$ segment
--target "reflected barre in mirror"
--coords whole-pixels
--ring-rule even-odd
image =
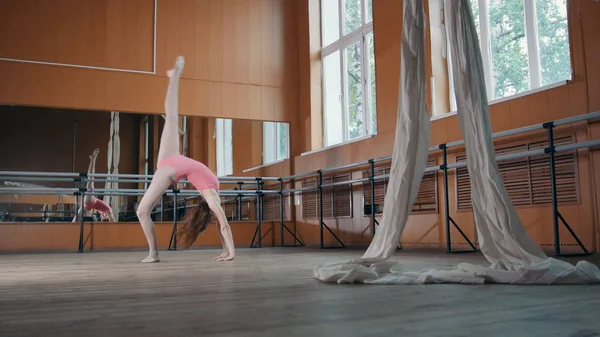
[[[5,173],[26,172],[31,174],[0,174],[0,222],[76,222],[81,220],[77,212],[84,196],[90,205],[93,200],[95,207],[85,207],[84,222],[137,222],[136,209],[156,167],[156,161],[164,119],[159,115],[147,115],[121,112],[89,111],[13,106],[0,106],[0,124],[4,126],[0,139],[0,171]],[[198,116],[180,116],[180,150],[182,154],[204,163],[221,178],[224,208],[230,221],[256,221],[256,197],[250,194],[239,197],[230,193],[232,189],[256,190],[257,184],[223,181],[225,176],[240,175],[248,168],[275,163],[289,157],[289,127],[287,123],[224,119]],[[176,187],[182,191],[179,196],[165,195],[152,212],[152,220],[171,222],[176,218],[182,221],[187,210],[197,204],[198,194],[189,183],[183,181]],[[102,203],[113,210],[110,215],[103,213]],[[97,155],[94,160],[93,155],[97,148]],[[97,200],[91,199],[92,194]]]

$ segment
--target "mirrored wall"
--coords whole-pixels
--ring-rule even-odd
[[[51,173],[60,172],[64,173],[85,174],[90,171],[91,155],[98,149],[94,167],[95,174],[152,174],[156,168],[156,162],[164,120],[163,116],[101,111],[83,111],[30,107],[0,106],[0,123],[3,127],[0,137],[0,171],[48,172],[35,177],[18,177],[0,174],[0,222],[72,222],[81,201],[72,191],[87,184],[81,184],[73,178],[54,178]],[[192,116],[180,118],[180,150],[182,154],[204,163],[219,176],[239,175],[249,168],[276,163],[289,158],[289,125],[285,123],[225,119]],[[141,195],[120,195],[120,191],[109,196],[98,192],[96,196],[113,206],[113,214],[117,222],[137,221],[136,211]],[[183,218],[187,208],[194,207],[197,197],[180,198],[175,202],[172,196],[166,196],[157,204],[152,216],[155,221],[172,221],[174,217]],[[94,190],[112,189],[143,190],[149,186],[149,180],[95,178]],[[233,199],[231,208],[226,201],[224,207],[231,221],[253,220],[255,216],[255,200]],[[84,221],[103,221],[97,212],[86,212]],[[224,189],[240,188],[236,184]],[[183,189],[191,189],[191,186],[179,186]]]

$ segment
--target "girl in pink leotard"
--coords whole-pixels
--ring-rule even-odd
[[[102,220],[107,220],[112,222],[116,222],[112,213],[112,208],[108,204],[92,195],[86,194],[84,198],[82,207],[79,208],[78,212],[81,217],[83,217],[85,212],[90,212],[94,210],[99,211]],[[92,155],[90,155],[90,162],[88,170],[88,175],[95,173],[95,169],[96,159],[100,149],[95,149]],[[86,186],[86,189],[91,192],[94,190],[94,182],[93,178],[88,178]],[[77,222],[77,215],[73,218],[72,222]]]
[[[232,233],[224,212],[220,204],[218,179],[212,171],[202,163],[181,155],[179,151],[178,106],[178,93],[179,81],[185,62],[183,56],[178,56],[176,62],[175,67],[167,72],[169,80],[165,101],[165,109],[166,117],[159,147],[157,169],[153,176],[151,183],[139,204],[137,214],[149,245],[149,255],[141,261],[144,263],[159,262],[155,231],[155,226],[150,217],[150,213],[170,184],[176,183],[183,178],[187,178],[190,182],[200,193],[202,197],[197,207],[190,209],[181,227],[178,231],[178,236],[187,248],[195,242],[199,233],[205,230],[212,217],[215,216],[220,226],[219,232],[223,249],[223,253],[211,259],[215,261],[228,261],[233,259],[235,255]]]

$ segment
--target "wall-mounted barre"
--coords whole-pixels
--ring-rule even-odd
[[[550,126],[559,126],[584,121],[596,119],[600,119],[600,111],[567,118],[555,121],[551,121],[546,123],[541,123],[529,126],[503,131],[492,134],[493,139],[529,132],[543,130]],[[369,164],[371,160],[367,160],[351,164],[344,165],[332,168],[312,171],[305,173],[284,177],[281,177],[284,181],[303,178],[311,176],[318,175],[319,171],[322,173],[346,170],[352,168]],[[456,147],[464,144],[464,139],[443,144],[428,147],[429,152],[439,150],[444,146],[447,148]],[[375,163],[389,161],[393,158],[390,156],[371,159]]]

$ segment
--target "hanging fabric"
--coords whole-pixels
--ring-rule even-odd
[[[315,267],[315,277],[324,281],[351,282],[372,282],[377,280],[379,272],[385,272],[396,263],[386,261],[395,251],[418,192],[427,161],[430,132],[430,117],[426,106],[425,85],[426,81],[425,68],[425,20],[423,8],[423,0],[403,1],[403,25],[401,47],[401,58],[400,85],[394,147],[393,151],[389,183],[386,192],[382,220],[369,247],[361,258],[342,263],[319,266]]]
[[[119,112],[111,111],[110,121],[109,140],[107,150],[107,173],[109,174],[118,175],[119,171],[118,169],[120,158],[120,154],[119,117]],[[104,194],[103,201],[110,205],[113,211],[113,217],[118,220],[119,204],[119,197]],[[105,189],[118,189],[119,183],[115,181],[113,182],[105,182]],[[107,179],[111,180],[117,180],[119,177],[110,175]]]
[[[110,174],[112,166],[112,159],[113,155],[112,153],[113,145],[114,123],[114,115],[115,115],[114,111],[111,111],[110,116],[109,139],[107,150],[107,173]],[[103,201],[110,205],[111,197],[112,196],[104,194]],[[106,180],[105,185],[105,189],[109,190],[112,189],[112,182]],[[112,180],[112,177],[107,177],[108,180]]]
[[[445,0],[446,14],[450,41],[454,84],[458,109],[458,120],[465,143],[467,163],[472,192],[471,198],[480,249],[492,266],[486,267],[464,263],[459,265],[459,270],[472,273],[490,282],[507,283],[542,284],[600,283],[600,270],[595,265],[582,260],[574,266],[566,262],[547,257],[539,246],[528,234],[511,201],[503,183],[495,157],[482,61],[477,33],[471,13],[468,0]]]
[[[501,179],[496,161],[489,118],[489,112],[481,57],[476,30],[467,0],[445,0],[446,18],[458,108],[458,119],[465,142],[468,168],[472,191],[471,196],[480,249],[491,265],[488,267],[466,263],[459,264],[457,268],[448,270],[431,269],[412,271],[404,270],[396,262],[387,260],[395,248],[406,222],[406,218],[385,217],[398,208],[410,207],[401,212],[407,213],[412,206],[411,200],[405,201],[413,194],[393,192],[389,190],[412,178],[406,171],[394,170],[394,163],[410,163],[410,159],[402,159],[403,155],[418,157],[423,155],[418,151],[396,152],[403,138],[398,133],[416,132],[410,126],[416,123],[409,119],[407,125],[396,129],[396,140],[392,162],[392,170],[380,230],[394,236],[386,240],[376,237],[362,259],[351,260],[346,263],[316,266],[315,277],[324,281],[341,283],[356,282],[375,284],[469,283],[554,284],[577,284],[600,283],[600,270],[593,264],[583,261],[574,266],[566,262],[547,257],[536,243],[529,237],[510,200]],[[404,49],[414,50],[422,43],[416,39],[408,41],[406,31],[415,29],[406,16],[414,16],[415,7],[422,16],[422,0],[405,0],[402,51],[402,63],[413,61]],[[416,96],[418,92],[410,92],[404,87],[406,67],[414,66],[414,62],[402,66],[400,100],[411,94]],[[402,110],[404,106],[400,104],[398,119],[411,114]],[[424,76],[413,74],[413,78],[423,82]],[[424,21],[421,15],[417,26],[422,27]],[[420,56],[423,62],[425,54],[421,52]]]
[[[120,159],[120,131],[119,127],[120,123],[120,113],[115,111],[114,114],[114,123],[113,146],[113,169],[112,174],[114,175],[114,179],[118,180],[119,169]],[[112,196],[110,204],[113,212],[113,216],[118,222],[118,217],[120,205],[120,201],[122,197],[118,196]],[[119,189],[119,183],[116,181],[112,183],[112,189]]]

